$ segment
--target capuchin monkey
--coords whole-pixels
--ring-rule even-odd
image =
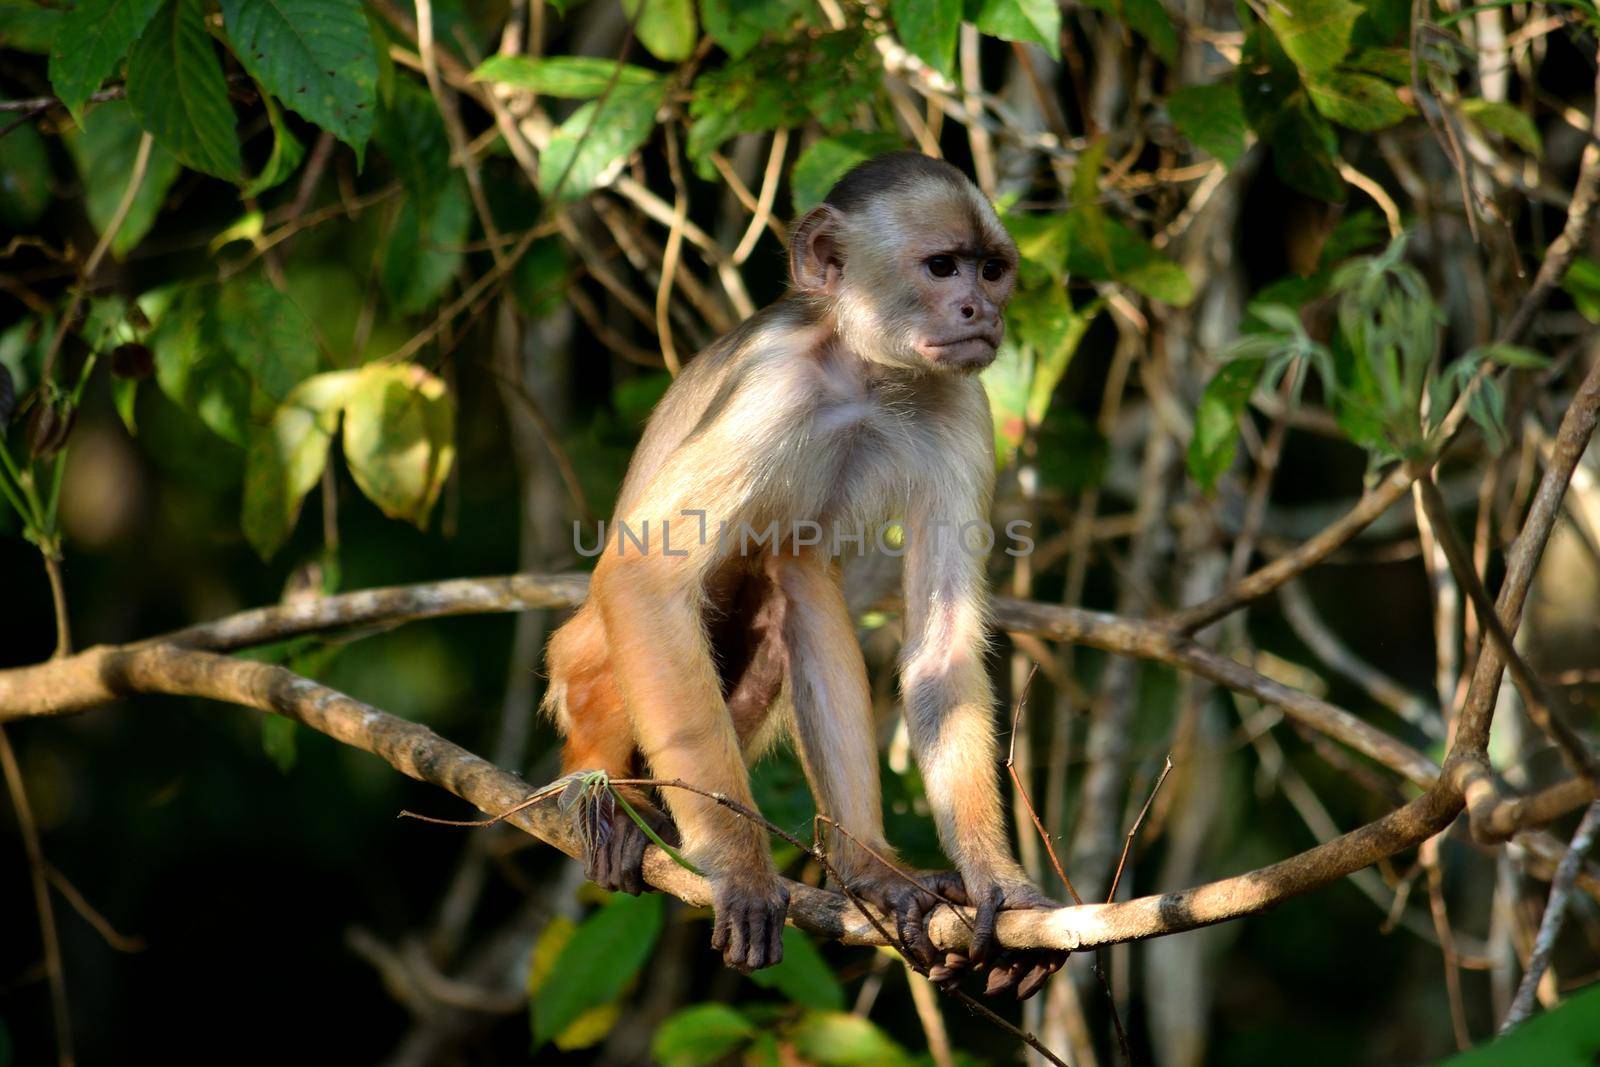
[[[656,407],[630,465],[584,606],[549,642],[546,708],[564,734],[563,770],[681,780],[754,809],[747,765],[784,729],[791,733],[820,811],[844,829],[827,836],[828,858],[852,892],[891,915],[913,965],[945,983],[966,967],[989,967],[987,991],[1032,995],[1062,963],[1065,952],[1000,952],[994,933],[998,910],[1058,906],[1032,884],[1011,854],[998,784],[993,695],[985,666],[986,557],[994,466],[991,412],[976,373],[994,361],[1019,263],[1017,249],[988,202],[959,169],[914,153],[896,153],[853,168],[793,229],[788,252],[792,291],[693,358]],[[899,670],[909,736],[952,873],[904,872],[885,841],[869,680],[841,583],[840,559],[874,546],[903,551],[904,643]],[[636,788],[625,795],[654,827],[676,837],[712,883],[713,944],[729,966],[746,971],[778,963],[788,900],[760,826],[695,792],[662,789],[669,818]],[[585,873],[605,888],[640,893],[646,837],[621,810],[590,840]],[[970,951],[937,957],[923,919],[941,896],[977,908]],[[897,547],[881,536],[891,521],[904,532]]]

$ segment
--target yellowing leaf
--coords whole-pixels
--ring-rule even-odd
[[[389,517],[407,520],[420,527],[425,525],[454,459],[454,403],[441,380],[417,365],[373,365],[363,368],[346,407],[343,442],[346,459],[359,489]]]

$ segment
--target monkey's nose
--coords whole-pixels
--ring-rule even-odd
[[[970,319],[974,317],[975,313],[975,309],[972,305],[968,304],[962,306],[960,309],[961,316],[965,319]]]

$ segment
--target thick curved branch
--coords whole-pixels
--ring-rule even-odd
[[[992,614],[997,627],[1008,632],[1032,634],[1181,668],[1281,708],[1291,718],[1353,748],[1424,789],[1436,781],[1440,768],[1425,756],[1339,707],[1283,684],[1154,623],[1110,614],[1007,598],[995,598]],[[248,611],[123,648],[130,650],[162,644],[212,651],[229,651],[307,634],[376,626],[455,615],[577,606],[586,595],[587,577],[578,573],[552,576],[530,575],[467,579],[375,589]],[[76,661],[108,651],[94,648],[78,656],[0,672],[0,721],[83,710],[115,697],[98,682],[97,672],[81,670]]]
[[[201,697],[284,715],[350,746],[375,754],[408,776],[440,787],[494,816],[520,805],[534,790],[523,780],[450,742],[424,726],[398,718],[279,666],[161,642],[126,648],[100,648],[54,663],[67,668],[58,691],[101,695],[97,703],[127,695],[156,694]],[[1174,933],[1262,911],[1421,842],[1449,824],[1462,805],[1449,789],[1441,786],[1367,826],[1280,863],[1184,891],[1111,904],[1003,913],[998,929],[1007,946],[1076,949]],[[878,928],[840,894],[791,882],[790,920],[813,934],[853,944],[885,944]],[[709,885],[652,847],[644,869],[651,884],[696,906],[710,903]],[[580,848],[572,824],[550,804],[520,810],[506,821],[573,856]],[[929,932],[936,945],[946,949],[966,947],[970,926],[945,906],[930,919]]]

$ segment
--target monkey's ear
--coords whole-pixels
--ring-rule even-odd
[[[815,296],[834,294],[842,277],[844,257],[840,242],[841,213],[826,203],[811,210],[794,226],[789,245],[789,262],[791,282],[803,294]]]

